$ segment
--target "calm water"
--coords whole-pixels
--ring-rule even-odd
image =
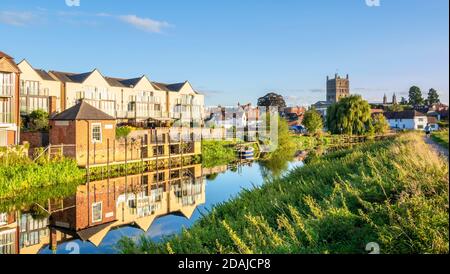
[[[119,187],[121,181],[104,183],[105,181],[92,182],[92,189],[88,192],[85,187],[79,187],[75,196],[64,203],[60,210],[51,211],[51,217],[42,222],[40,228],[38,219],[26,214],[21,216],[19,222],[24,228],[20,237],[21,246],[25,245],[25,249],[21,253],[61,254],[74,253],[117,253],[116,244],[124,236],[138,239],[144,234],[158,242],[162,237],[178,233],[185,227],[189,227],[215,204],[226,201],[235,196],[243,189],[250,189],[264,183],[264,177],[270,175],[271,171],[268,167],[263,168],[257,162],[233,168],[222,167],[217,175],[209,176],[204,175],[212,171],[197,166],[190,169],[189,174],[202,174],[195,180],[170,182],[159,190],[148,183],[150,191],[146,190],[145,199],[155,201],[148,197],[158,197],[162,199],[156,199],[159,207],[154,207],[154,203],[139,205],[138,194],[125,194],[131,193],[130,188],[134,183],[134,176],[128,176],[125,182],[129,189],[125,191]],[[103,226],[106,222],[105,215],[114,219],[106,229],[91,232],[100,226],[92,225],[88,222],[83,228],[90,235],[81,240],[76,233],[78,225],[94,217],[93,203],[102,202]],[[61,227],[57,231],[63,238],[58,240],[57,250],[51,250],[49,244],[49,230],[47,224]],[[303,162],[293,161],[283,167],[281,174],[295,167],[301,166]],[[152,219],[145,224],[135,225],[141,220],[145,220],[146,217]],[[107,186],[108,192],[102,192]],[[280,175],[280,169],[275,172]],[[114,217],[108,215],[114,213]],[[131,221],[125,219],[131,217]],[[140,176],[138,181],[142,182]],[[67,225],[67,230],[63,229]],[[68,233],[71,228],[72,232]]]

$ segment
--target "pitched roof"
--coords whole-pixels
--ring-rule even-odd
[[[183,86],[188,82],[186,80],[186,82],[170,84],[168,84],[157,82],[151,82],[154,87],[158,90],[165,91],[179,92]],[[198,92],[194,90],[195,93],[198,94]]]
[[[182,83],[168,84],[167,87],[169,90],[174,91],[180,91],[181,89],[185,84],[185,82]]]
[[[120,81],[124,86],[129,87],[134,86],[132,87],[136,86],[143,77],[137,77],[139,78],[125,79],[124,79]]]
[[[76,75],[76,73],[65,72],[55,71],[49,71],[49,73],[51,73],[53,75],[59,80],[63,82],[73,82],[73,81],[70,77],[74,75]]]
[[[434,116],[430,116],[426,117],[428,118],[428,123],[432,124],[436,124],[438,123],[438,119]]]
[[[83,100],[81,102],[70,108],[50,118],[50,120],[115,120],[115,118],[94,107]]]
[[[1,51],[0,52],[0,58],[4,58],[2,57],[9,59],[14,59],[12,57]]]
[[[107,77],[105,77],[106,80],[110,86],[119,87],[126,87],[120,82],[124,79],[119,78]]]
[[[52,81],[56,81],[55,79],[48,74],[45,70],[39,69],[34,69],[39,76],[44,80]]]
[[[14,58],[13,58],[5,53],[1,51],[0,52],[0,60],[5,59],[10,65],[14,71],[20,73],[20,69],[14,61]]]
[[[83,73],[74,73],[66,72],[54,71],[50,71],[51,75],[52,74],[61,81],[64,82],[68,82],[83,83],[95,70],[94,71]]]
[[[155,82],[151,82],[152,84],[155,88],[155,89],[163,91],[170,91],[167,86],[166,84]]]
[[[415,110],[404,110],[406,111],[396,112],[385,112],[384,114],[387,119],[413,119],[416,117],[426,117],[426,115],[422,113]]]

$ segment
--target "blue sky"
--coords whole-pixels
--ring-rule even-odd
[[[146,74],[154,81],[171,82],[190,80],[194,87],[206,95],[206,103],[227,105],[250,102],[256,103],[257,98],[270,91],[276,91],[285,96],[289,105],[307,105],[325,99],[325,80],[327,75],[350,74],[352,92],[362,94],[368,101],[381,101],[384,93],[406,96],[410,85],[419,85],[425,93],[433,86],[440,92],[442,101],[448,102],[449,82],[449,0],[380,0],[380,7],[368,7],[365,0],[208,0],[127,0],[80,0],[80,7],[68,7],[65,0],[0,0],[0,49],[21,61],[24,57],[36,68],[79,72],[83,72],[98,68],[105,76],[134,77]]]

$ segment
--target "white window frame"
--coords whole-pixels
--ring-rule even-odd
[[[102,124],[100,123],[94,123],[92,124],[91,125],[91,142],[94,143],[102,143]],[[97,126],[100,130],[100,136],[99,140],[95,139],[94,136],[94,128],[96,128]]]
[[[93,223],[100,222],[102,221],[103,217],[103,209],[102,202],[95,202],[97,203],[93,203],[92,206],[91,210],[92,214],[92,221]],[[100,205],[100,218],[98,219],[94,219],[94,208],[99,205]]]
[[[8,222],[8,214],[6,213],[0,213],[0,225],[6,225]]]

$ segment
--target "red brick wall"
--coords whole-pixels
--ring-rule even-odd
[[[58,121],[54,121],[52,120],[48,123],[50,124],[49,139],[49,143],[53,145],[68,144],[75,144],[76,142],[76,126],[75,121],[67,121],[68,125],[67,126],[57,125]]]
[[[21,132],[20,139],[20,143],[23,144],[23,142],[28,142],[30,145],[30,150],[32,150],[34,148],[40,147],[44,147],[48,145],[49,144],[44,143],[45,136],[44,135],[49,133],[35,132]]]

